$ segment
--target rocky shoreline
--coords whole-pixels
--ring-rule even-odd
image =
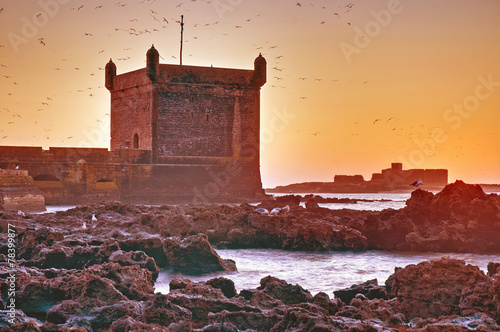
[[[264,201],[258,207],[268,209],[288,207],[277,213],[259,213],[253,205],[208,205],[144,206],[110,202],[80,206],[64,212],[20,215],[0,212],[0,254],[1,300],[0,331],[202,331],[492,331],[500,329],[500,264],[490,263],[487,276],[477,267],[449,258],[398,268],[382,286],[375,280],[330,294],[319,293],[314,296],[300,286],[270,276],[263,278],[258,288],[236,291],[231,280],[224,278],[212,279],[204,283],[194,283],[187,279],[174,279],[170,284],[170,294],[154,294],[154,283],[161,269],[192,275],[237,269],[237,262],[221,259],[216,252],[216,248],[269,248],[316,251],[349,250],[360,251],[372,249],[385,250],[490,253],[500,253],[500,196],[485,194],[480,187],[457,181],[435,195],[422,190],[414,191],[405,208],[398,210],[371,211],[331,210],[318,207],[319,197],[307,197],[304,208],[299,204],[303,197],[287,196]],[[9,264],[9,230],[14,227],[17,264],[14,268]],[[15,277],[15,316],[9,308],[12,273]]]

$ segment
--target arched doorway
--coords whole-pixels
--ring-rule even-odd
[[[139,149],[139,137],[137,133],[135,135],[134,133],[133,142],[133,148],[135,149]]]

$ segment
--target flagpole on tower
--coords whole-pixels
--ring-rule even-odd
[[[181,29],[181,33],[180,50],[180,65],[182,65],[182,58],[183,42],[183,30],[184,24],[183,19],[183,15],[181,15],[181,23],[180,21]]]

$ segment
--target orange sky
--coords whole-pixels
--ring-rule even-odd
[[[175,21],[185,15],[184,64],[251,69],[255,58],[261,51],[268,61],[268,83],[262,88],[261,167],[264,187],[306,181],[332,181],[335,174],[361,174],[368,180],[373,172],[389,167],[391,162],[403,162],[405,168],[448,168],[450,182],[460,178],[468,182],[500,183],[500,19],[500,1],[494,0],[406,0],[324,1],[254,0],[187,1],[121,0],[36,0],[14,1],[0,0],[0,145],[71,146],[109,147],[109,93],[104,87],[104,74],[101,69],[111,57],[121,73],[144,67],[146,50],[154,43],[162,58],[161,63],[179,63],[179,26]]]

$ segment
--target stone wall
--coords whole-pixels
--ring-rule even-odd
[[[141,149],[152,150],[152,139],[153,135],[152,130],[152,86],[150,85],[135,86],[112,93],[111,108],[111,150],[126,149]],[[133,138],[137,134],[137,141]]]
[[[158,156],[213,156],[226,157],[232,155],[232,136],[234,117],[234,111],[235,97],[221,91],[218,95],[212,94],[213,89],[200,87],[190,89],[184,87],[176,87],[177,92],[161,91],[158,95]]]
[[[74,151],[68,151],[65,158],[58,160],[53,158],[48,162],[44,160],[34,161],[24,161],[20,158],[10,161],[0,158],[0,167],[9,169],[14,172],[17,165],[30,175],[30,179],[45,199],[46,204],[55,205],[67,205],[82,204],[107,200],[118,200],[137,203],[156,204],[175,202],[198,202],[251,200],[263,193],[261,186],[259,169],[251,162],[245,162],[245,159],[224,161],[217,157],[209,163],[198,163],[186,164],[184,159],[182,163],[164,164],[134,163],[119,159],[115,152],[109,152],[108,162],[87,161]],[[124,157],[133,159],[132,156],[139,158],[141,154],[134,155],[129,152],[141,152],[132,150],[119,150],[125,152]],[[68,158],[72,155],[76,156],[74,160]]]
[[[27,170],[8,170],[0,169],[0,210],[11,211],[38,212],[46,210],[45,205],[45,200],[39,188],[35,184],[35,182],[32,177],[27,175]]]

